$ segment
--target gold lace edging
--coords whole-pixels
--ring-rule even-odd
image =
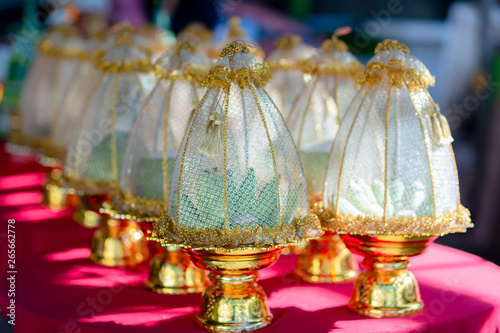
[[[474,226],[471,222],[469,210],[460,204],[458,210],[438,216],[418,217],[396,217],[384,219],[378,217],[358,216],[339,214],[335,215],[327,209],[322,217],[321,222],[323,229],[336,232],[339,234],[378,235],[405,236],[429,236],[444,235],[450,233],[465,232],[467,228],[471,228]]]
[[[378,61],[374,61],[370,62],[356,82],[358,86],[369,85],[377,85],[383,78],[386,73],[388,77],[390,86],[400,88],[404,85],[407,85],[408,89],[412,91],[416,91],[423,88],[424,89],[429,86],[433,86],[435,82],[435,78],[430,73],[427,69],[420,74],[416,68],[407,68],[406,64],[401,60],[397,59],[390,59],[386,65]]]
[[[186,64],[183,70],[173,70],[165,71],[160,65],[156,64],[153,65],[153,70],[155,74],[158,79],[177,80],[193,81],[193,82],[197,83],[201,82],[203,78],[206,74],[208,69],[202,66],[191,63]]]
[[[161,216],[165,215],[166,212],[164,208],[165,204],[163,200],[152,199],[138,196],[126,195],[123,194],[117,195],[111,198],[112,206],[109,210],[105,208],[104,212],[110,215],[114,218],[128,219],[140,222],[149,222],[158,220]]]
[[[337,62],[325,63],[319,63],[312,59],[308,59],[300,61],[297,65],[304,73],[308,73],[314,75],[330,75],[343,76],[354,80],[358,79],[363,72],[364,67],[360,62],[354,61],[348,64],[344,63]]]
[[[257,64],[250,68],[246,67],[242,67],[232,72],[230,68],[223,65],[217,65],[211,68],[206,76],[201,82],[201,87],[215,87],[228,91],[230,87],[231,82],[237,83],[240,89],[244,89],[253,82],[257,84],[260,87],[264,87],[268,83],[272,76],[269,66],[267,63],[262,62]]]
[[[290,50],[295,46],[301,43],[302,43],[302,37],[298,35],[286,35],[277,39],[274,43],[278,49],[283,50]]]
[[[61,186],[78,194],[79,195],[85,195],[89,196],[98,195],[108,195],[109,197],[113,197],[119,194],[119,186],[118,182],[114,181],[97,180],[81,179],[72,177],[65,173],[61,178],[60,185]]]
[[[346,52],[348,51],[348,47],[346,43],[340,40],[335,36],[330,39],[325,40],[322,44],[322,49],[326,52],[335,52],[333,51],[340,52]]]
[[[396,40],[387,39],[377,44],[374,54],[377,54],[382,51],[387,51],[398,50],[406,54],[410,54],[410,52],[406,44],[401,43]]]
[[[294,220],[292,223],[277,225],[273,227],[257,227],[252,229],[248,228],[222,229],[202,228],[179,226],[169,217],[165,216],[153,223],[152,239],[158,242],[163,246],[179,246],[187,248],[206,249],[204,250],[221,248],[230,249],[259,248],[264,248],[286,246],[317,238],[323,234],[319,220],[314,214],[310,214],[303,218]]]
[[[18,131],[15,136],[15,138],[12,138],[11,142],[16,145],[21,146],[25,146],[34,149],[42,149],[42,150],[48,147],[52,144],[52,142],[49,137],[45,136],[36,137],[30,136],[25,135],[22,131]]]
[[[121,72],[130,72],[137,71],[145,73],[152,71],[153,67],[149,59],[143,58],[145,59],[134,59],[118,60],[108,61],[101,57],[96,64],[97,68],[104,72],[110,71]]]

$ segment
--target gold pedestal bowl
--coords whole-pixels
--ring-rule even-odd
[[[206,285],[206,274],[204,270],[194,265],[191,261],[189,256],[184,249],[174,246],[161,246],[156,242],[157,253],[151,258],[150,263],[149,278],[145,282],[146,287],[154,292],[165,294],[180,294],[199,293],[203,291]],[[148,235],[152,235],[152,222],[140,221],[139,224],[144,234]]]
[[[206,277],[205,271],[195,266],[191,261],[188,254],[181,248],[172,246],[164,247],[158,246],[158,251],[150,261],[149,279],[145,281],[145,285],[154,292],[166,294],[179,294],[198,293],[202,292],[205,287]]]
[[[381,236],[341,235],[348,250],[365,257],[361,265],[366,269],[360,273],[355,282],[353,293],[348,305],[351,310],[360,314],[376,318],[391,317],[404,317],[420,313],[423,307],[417,282],[413,274],[407,270],[409,263],[408,258],[422,253],[438,236],[423,237]]]
[[[272,322],[272,316],[267,305],[265,291],[256,283],[259,276],[257,270],[273,265],[278,259],[283,247],[263,250],[257,249],[243,249],[230,251],[225,249],[209,250],[201,250],[189,249],[188,252],[195,265],[210,272],[209,278],[212,283],[203,291],[202,304],[195,323],[203,329],[212,332],[247,332],[257,330],[267,326]]]
[[[149,252],[144,234],[136,223],[129,220],[119,220],[110,218],[108,215],[103,215],[101,219],[101,226],[94,234],[91,249],[90,259],[100,265],[111,267],[133,267],[149,258]]]
[[[326,231],[319,239],[309,241],[298,257],[294,274],[305,281],[313,283],[336,283],[348,281],[354,279],[357,273],[357,265],[353,258],[351,253],[346,247],[339,236],[332,232]]]
[[[73,220],[79,224],[85,227],[90,228],[95,228],[99,226],[101,221],[101,214],[99,214],[99,209],[101,209],[103,203],[107,200],[107,196],[80,196],[78,201],[76,202],[75,211],[73,215]]]
[[[53,210],[61,210],[69,206],[69,202],[67,200],[67,190],[64,188],[58,185],[60,179],[62,175],[62,170],[57,168],[53,168],[49,173],[46,181],[42,188],[42,205],[46,206]]]

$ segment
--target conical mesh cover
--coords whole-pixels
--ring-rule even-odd
[[[169,217],[155,223],[155,232],[161,242],[193,247],[224,247],[229,248],[254,246],[259,247],[295,242],[319,235],[319,223],[315,216],[309,216],[306,189],[299,158],[291,137],[281,115],[263,88],[270,78],[269,67],[263,61],[249,53],[246,43],[236,42],[228,45],[224,50],[219,61],[212,67],[203,83],[208,89],[186,132],[173,170],[168,209]]]
[[[164,208],[168,207],[168,200],[170,181],[177,153],[181,143],[189,120],[206,89],[199,87],[201,80],[214,61],[204,54],[195,51],[191,45],[185,42],[180,42],[177,47],[161,56],[154,65],[158,81],[155,87],[148,98],[144,107],[138,117],[129,142],[124,164],[122,170],[120,187],[124,195],[117,197],[115,207],[119,214],[128,214],[139,219],[156,218],[165,212]]]
[[[333,218],[324,226],[336,231],[362,234],[401,235],[417,236],[462,231],[470,225],[469,212],[460,205],[458,182],[453,152],[450,144],[451,138],[448,131],[448,140],[443,140],[442,130],[449,125],[440,115],[427,91],[427,86],[435,82],[423,63],[409,54],[405,45],[388,40],[377,46],[376,54],[370,61],[358,82],[360,87],[340,126],[332,150],[327,171],[324,194],[324,206],[333,213]],[[441,119],[438,124],[435,119]]]
[[[345,43],[333,37],[325,42],[320,50],[308,61],[302,63],[302,68],[310,73],[306,75],[307,85],[302,88],[299,96],[295,102],[288,119],[288,125],[299,151],[304,170],[305,177],[312,204],[321,199],[328,158],[340,121],[355,93],[355,82],[361,73],[363,68],[360,62],[349,52]]]
[[[114,39],[114,46],[107,50],[97,64],[99,76],[89,95],[76,128],[68,153],[65,171],[70,186],[88,195],[107,194],[118,188],[119,177],[125,152],[127,141],[136,117],[141,109],[146,98],[152,89],[156,80],[151,70],[152,68],[148,53],[135,46],[130,29],[125,29]]]

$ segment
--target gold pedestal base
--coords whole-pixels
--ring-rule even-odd
[[[178,294],[197,293],[202,292],[205,287],[206,276],[204,270],[197,267],[192,263],[187,253],[183,250],[177,247],[166,247],[164,248],[159,248],[159,252],[151,259],[150,264],[149,280],[145,280],[145,285],[154,292],[166,294]]]
[[[52,169],[49,174],[46,182],[42,189],[42,193],[43,197],[41,204],[48,207],[53,210],[61,210],[67,207],[67,199],[66,201],[67,194],[67,190],[57,185],[57,180],[61,177],[62,171],[59,169]]]
[[[197,325],[203,329],[212,332],[248,332],[257,330],[268,326],[272,320],[272,316],[267,305],[265,292],[257,283],[258,275],[257,270],[273,265],[279,257],[282,248],[273,248],[268,250],[249,249],[245,250],[238,250],[230,252],[226,250],[188,250],[194,263],[199,267],[210,271],[209,278],[213,283],[204,290],[199,314],[196,319]]]
[[[53,210],[61,210],[67,207],[66,200],[66,190],[54,184],[48,183],[42,188],[42,192],[43,198],[41,204],[48,207]]]
[[[291,255],[289,254],[299,255],[307,245],[307,242],[305,242],[295,245],[291,245],[284,248],[281,254],[282,255]]]
[[[352,296],[348,306],[351,310],[364,315],[377,318],[390,317],[403,317],[413,315],[421,312],[423,305],[420,296],[418,284],[413,274],[407,271],[409,257],[421,254],[436,237],[377,236],[376,237],[351,235],[341,235],[347,247],[353,252],[365,256],[362,265],[366,270],[360,273],[355,282]]]
[[[348,281],[353,279],[357,273],[357,265],[350,252],[339,237],[340,236],[328,231],[317,240],[311,240],[299,255],[294,273],[296,275],[305,281],[313,283],[335,283]]]
[[[100,207],[102,207],[102,203],[104,199],[91,197],[83,196],[76,202],[75,211],[73,215],[73,220],[79,224],[85,227],[90,228],[95,228],[99,226],[101,222],[102,215],[98,213]]]
[[[111,219],[107,216],[102,216],[102,223],[100,228],[94,233],[94,237],[92,241],[90,259],[100,265],[111,267],[132,267],[148,259],[149,255],[146,240],[143,233],[137,225],[133,222],[125,220],[119,220]]]

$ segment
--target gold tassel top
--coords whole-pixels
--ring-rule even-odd
[[[197,52],[192,44],[186,39],[179,39],[173,50],[168,51],[158,58],[153,67],[154,72],[158,79],[178,79],[195,82],[198,85],[206,74],[208,70],[213,63],[212,59],[199,52]]]
[[[361,76],[357,81],[358,86],[369,85],[375,86],[387,75],[391,86],[396,87],[407,85],[409,89],[414,90],[425,89],[429,86],[433,86],[435,82],[434,76],[432,76],[423,63],[410,54],[407,46],[394,40],[387,40],[378,44],[375,51],[375,56],[370,60]]]
[[[202,81],[201,85],[205,87],[217,87],[225,90],[229,90],[231,82],[237,83],[240,89],[245,89],[250,83],[254,83],[263,88],[268,83],[272,76],[269,66],[262,60],[251,54],[247,43],[239,41],[235,41],[227,45],[222,51],[220,60],[216,62]]]
[[[136,43],[134,32],[129,24],[122,24],[117,32],[113,35],[109,41],[104,44],[100,50],[102,55],[97,61],[97,68],[104,72],[108,71],[125,72],[134,72],[132,71],[148,72],[152,70],[151,57],[151,51]]]
[[[61,24],[50,28],[42,38],[38,45],[38,51],[42,54],[59,58],[77,58],[84,60],[90,58],[90,54],[87,50],[86,42],[78,33],[75,27],[67,24]]]
[[[363,71],[363,66],[354,55],[349,52],[346,44],[342,41],[338,40],[336,36],[332,36],[332,38],[325,41],[322,46],[312,58],[301,62],[299,65],[305,73],[309,73],[313,75],[329,75],[346,77],[355,81]]]
[[[266,60],[272,70],[279,69],[291,70],[293,69],[304,70],[303,62],[311,58],[314,54],[314,49],[313,47],[303,43],[301,37],[296,35],[286,35],[275,41],[277,47],[269,56]]]

